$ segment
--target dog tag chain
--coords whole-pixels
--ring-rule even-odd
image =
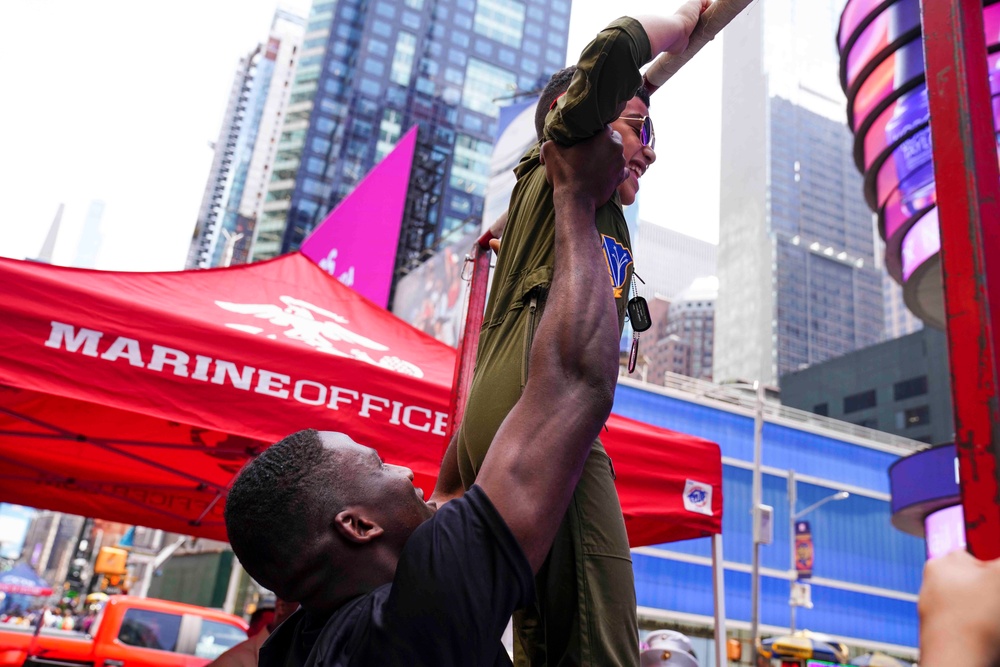
[[[638,355],[638,345],[641,332],[648,330],[652,324],[647,302],[643,297],[638,296],[635,284],[635,273],[633,269],[632,286],[633,297],[628,302],[626,308],[628,316],[633,332],[628,364],[628,373],[634,372]]]

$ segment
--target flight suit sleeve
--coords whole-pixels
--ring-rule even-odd
[[[565,95],[559,98],[554,109],[547,113],[543,136],[566,146],[596,135],[604,126],[617,118],[620,106],[632,99],[642,83],[640,68],[652,59],[650,42],[640,22],[628,17],[623,17],[611,23],[584,49],[577,64],[577,70]]]

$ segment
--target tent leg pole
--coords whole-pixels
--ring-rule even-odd
[[[722,534],[713,534],[711,538],[712,542],[712,561],[713,583],[715,643],[715,667],[726,667],[727,663],[726,645],[727,641],[724,590],[724,565],[722,539]]]

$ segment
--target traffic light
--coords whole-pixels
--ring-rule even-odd
[[[106,590],[110,588],[119,588],[123,582],[124,578],[123,575],[118,575],[110,574],[108,575],[104,575],[101,580],[100,587],[102,590]]]
[[[71,563],[67,574],[66,581],[70,583],[82,583],[84,576],[84,574],[88,564],[86,559],[82,558],[76,558]]]
[[[127,564],[128,552],[126,549],[105,546],[100,549],[96,560],[94,569],[95,573],[121,575],[127,571]]]

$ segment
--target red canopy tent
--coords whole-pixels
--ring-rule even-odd
[[[386,460],[413,468],[416,485],[431,490],[445,444],[455,352],[362,298],[297,253],[257,264],[198,272],[124,273],[90,271],[0,259],[0,500],[225,540],[222,512],[227,487],[246,459],[290,432],[307,427],[347,432],[358,442],[376,447]],[[632,546],[691,538],[721,532],[721,457],[716,444],[613,416],[602,438],[615,461],[619,491]]]

